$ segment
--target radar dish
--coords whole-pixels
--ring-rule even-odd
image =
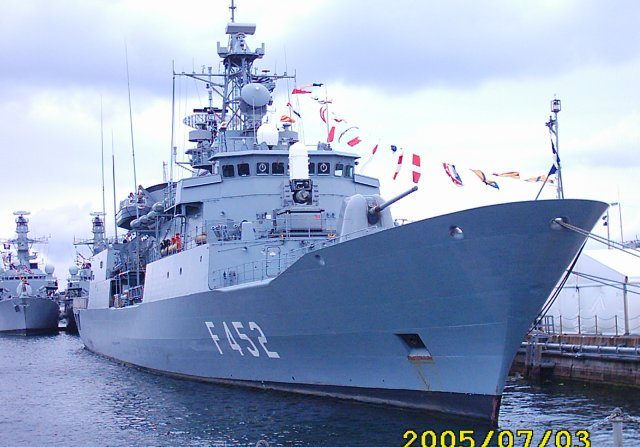
[[[197,113],[185,117],[183,120],[184,124],[195,129],[199,129],[198,125],[202,125],[206,124],[207,120],[207,113]]]
[[[261,84],[257,83],[249,83],[242,87],[241,92],[241,97],[244,102],[249,105],[253,107],[262,107],[267,105],[271,101],[271,96],[267,88]]]
[[[12,213],[15,215],[18,216],[30,215],[31,214],[30,211],[16,211]]]

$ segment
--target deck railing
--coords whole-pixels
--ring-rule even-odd
[[[214,288],[226,287],[250,282],[261,281],[277,277],[304,255],[333,245],[360,237],[380,231],[378,227],[368,227],[343,236],[339,238],[333,235],[324,239],[311,242],[300,248],[284,252],[280,251],[282,247],[265,247],[265,259],[257,260],[212,271],[210,285]]]

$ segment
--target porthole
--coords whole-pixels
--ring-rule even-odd
[[[344,172],[344,176],[348,178],[353,178],[354,174],[354,169],[353,165],[346,165]]]
[[[250,171],[249,164],[247,163],[242,163],[237,165],[238,176],[243,177],[248,176],[250,175]]]
[[[223,177],[234,177],[235,173],[235,169],[234,165],[223,165],[222,168]]]
[[[269,164],[266,162],[258,162],[256,166],[256,171],[257,175],[268,175],[269,173]]]
[[[284,163],[282,162],[273,162],[271,168],[272,166],[272,174],[275,175],[284,175],[285,171]]]
[[[329,175],[330,173],[330,164],[326,162],[320,162],[322,163],[318,163],[317,170],[318,175]]]

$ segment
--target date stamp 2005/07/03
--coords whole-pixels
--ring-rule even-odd
[[[565,430],[546,430],[542,433],[536,433],[532,430],[521,429],[517,430],[492,430],[480,433],[473,430],[452,430],[438,431],[430,430],[418,431],[409,429],[404,432],[403,437],[405,441],[404,447],[500,447],[591,447],[590,434],[588,430],[579,430],[575,431]]]

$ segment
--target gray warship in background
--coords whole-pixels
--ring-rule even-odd
[[[217,44],[224,72],[174,73],[205,83],[210,102],[185,119],[194,147],[187,152],[195,176],[142,189],[121,202],[116,224],[130,232],[130,238],[113,242],[94,257],[89,297],[75,299],[74,310],[81,338],[87,349],[122,362],[179,377],[333,397],[426,410],[496,421],[507,373],[520,343],[542,306],[585,241],[585,237],[558,224],[558,219],[590,231],[605,209],[604,203],[584,200],[529,201],[476,208],[396,226],[388,205],[379,195],[379,180],[354,172],[357,155],[336,150],[324,142],[308,149],[289,124],[266,123],[276,81],[289,76],[253,71],[253,63],[264,56],[264,45],[252,51],[246,40],[257,27],[233,22],[226,26],[228,45]]]
[[[58,326],[59,308],[56,300],[57,280],[53,276],[54,270],[53,266],[47,265],[44,272],[38,267],[37,254],[30,253],[30,245],[37,243],[42,243],[45,239],[32,239],[28,237],[28,211],[16,211],[16,238],[3,241],[2,264],[0,268],[0,332],[26,335],[57,332]],[[15,253],[11,250],[11,246],[15,246]]]
[[[78,252],[76,254],[76,261],[69,269],[69,275],[67,279],[66,290],[59,292],[59,302],[61,310],[61,323],[67,333],[78,333],[73,310],[73,303],[74,299],[87,296],[89,291],[89,284],[92,278],[92,256],[107,248],[108,241],[105,235],[104,212],[91,212],[92,220],[92,237],[88,239],[74,239],[74,246],[88,246],[90,251],[89,257],[84,256]]]

